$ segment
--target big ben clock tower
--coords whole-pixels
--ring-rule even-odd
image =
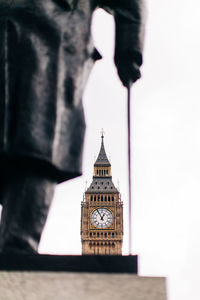
[[[82,252],[83,255],[122,255],[123,227],[123,203],[121,200],[121,196],[118,190],[114,185],[112,181],[111,170],[111,165],[107,157],[104,146],[104,137],[102,133],[101,140],[102,138],[100,151],[97,159],[94,165],[94,171],[93,180],[90,186],[84,194],[84,199],[81,204],[81,230]]]

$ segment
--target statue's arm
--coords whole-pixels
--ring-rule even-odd
[[[115,43],[115,57],[114,57],[119,76],[124,85],[135,82],[140,76],[140,67],[142,64],[143,59],[142,56],[144,40],[145,16],[145,7],[144,0],[98,0],[99,6],[103,8],[112,13],[115,19],[116,28]]]

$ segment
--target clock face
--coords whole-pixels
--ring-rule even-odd
[[[113,217],[112,212],[105,208],[99,208],[95,210],[94,210],[91,216],[91,221],[92,223],[95,227],[103,229],[108,227],[112,224],[113,220]]]

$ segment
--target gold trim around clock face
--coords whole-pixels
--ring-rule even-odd
[[[115,217],[114,210],[109,207],[104,207],[100,206],[102,207],[94,207],[90,209],[89,216],[90,219],[89,224],[89,229],[102,230],[115,229]]]

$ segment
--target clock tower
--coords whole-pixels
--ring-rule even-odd
[[[81,230],[82,252],[83,255],[122,255],[123,227],[123,203],[121,200],[121,196],[118,190],[114,185],[112,181],[111,169],[111,165],[107,157],[104,146],[104,137],[102,133],[101,140],[102,138],[100,151],[94,166],[93,180],[89,188],[85,191],[83,200],[81,204]]]

